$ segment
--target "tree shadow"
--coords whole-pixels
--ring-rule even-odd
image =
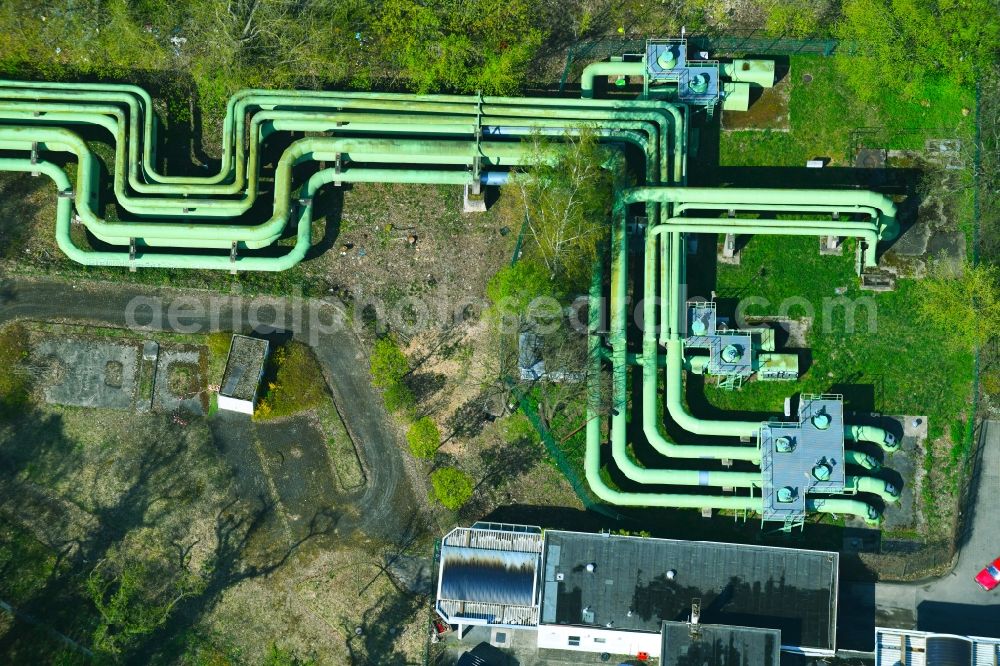
[[[473,489],[473,497],[459,512],[459,519],[471,523],[495,506],[498,500],[511,499],[507,489],[510,484],[536,467],[547,456],[543,445],[535,439],[527,436],[510,440],[498,435],[484,448],[476,452],[478,480]]]
[[[844,412],[875,412],[875,387],[871,384],[858,384],[851,381],[861,377],[861,373],[857,373],[853,376],[846,378],[843,382],[831,385],[826,392],[844,395]]]
[[[435,372],[422,372],[408,375],[404,381],[407,387],[411,389],[418,403],[421,403],[431,399],[445,387],[447,383],[447,376],[441,373]]]
[[[487,410],[487,405],[491,396],[491,392],[482,392],[462,404],[450,417],[447,424],[451,431],[451,435],[466,438],[472,438],[481,434],[487,422],[491,421],[491,417]]]
[[[260,496],[251,500],[234,497],[217,511],[214,528],[215,546],[208,563],[202,566],[203,582],[200,592],[181,601],[163,625],[145,638],[135,649],[133,655],[136,663],[148,663],[157,657],[170,659],[184,652],[186,635],[201,619],[215,608],[226,590],[244,581],[270,576],[282,567],[308,542],[320,536],[333,534],[341,517],[331,509],[318,509],[311,518],[308,529],[303,535],[284,545],[268,545],[265,536],[269,522],[275,518],[276,504],[265,496]],[[184,552],[195,544],[177,544],[179,567],[184,566]]]

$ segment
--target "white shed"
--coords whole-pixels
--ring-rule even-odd
[[[260,385],[264,372],[269,349],[269,341],[238,334],[233,336],[221,385],[218,395],[218,409],[253,415]]]

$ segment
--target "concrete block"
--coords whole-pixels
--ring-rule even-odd
[[[463,212],[467,213],[480,212],[486,212],[486,204],[484,196],[481,194],[476,194],[470,191],[470,187],[467,183],[464,187],[463,204]]]

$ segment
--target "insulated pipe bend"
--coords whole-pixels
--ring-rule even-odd
[[[628,76],[645,76],[646,66],[643,61],[627,62],[611,62],[606,61],[588,64],[581,73],[581,98],[591,100],[594,96],[594,84],[596,77],[620,74]]]
[[[663,434],[660,421],[661,414],[657,399],[659,362],[660,358],[655,337],[656,301],[654,290],[656,271],[656,251],[658,237],[669,227],[647,227],[645,254],[645,284],[643,296],[643,361],[642,370],[643,382],[642,397],[643,431],[652,446],[662,454],[671,457],[746,460],[759,463],[760,455],[758,448],[754,446],[679,445],[672,442]],[[628,256],[622,256],[623,250],[619,250],[618,260],[624,262]],[[616,229],[621,229],[620,233],[624,233],[624,226],[616,220]],[[667,359],[668,376],[672,360]],[[624,248],[623,239],[617,247]],[[619,311],[619,317],[625,316]]]
[[[845,437],[850,440],[855,441],[865,441],[874,443],[880,446],[885,452],[892,453],[900,449],[901,442],[894,434],[882,428],[868,425],[845,425]]]
[[[900,489],[889,481],[875,477],[865,476],[859,476],[847,475],[845,483],[845,490],[848,492],[858,493],[856,492],[875,494],[882,498],[883,501],[890,503],[898,503],[900,498]]]
[[[276,91],[244,90],[230,98],[223,126],[223,158],[220,173],[215,176],[161,176],[151,168],[155,129],[148,95],[135,96],[128,92],[141,92],[134,87],[109,84],[89,84],[81,90],[62,84],[31,83],[9,81],[0,83],[0,98],[37,99],[114,101],[129,106],[129,132],[120,135],[120,142],[129,144],[129,165],[134,168],[142,165],[142,173],[158,183],[168,183],[181,188],[198,187],[197,193],[237,193],[242,186],[244,122],[248,115],[256,118],[252,109],[268,110],[291,117],[310,110],[321,111],[333,108],[372,109],[397,112],[407,109],[399,118],[413,117],[411,112],[463,113],[469,122],[490,122],[485,116],[496,113],[537,118],[634,118],[643,115],[657,124],[665,123],[667,114],[672,117],[674,136],[675,175],[679,179],[683,171],[683,141],[684,123],[676,105],[650,101],[575,100],[555,98],[518,98],[442,95],[413,95],[389,93],[353,93],[310,91]],[[157,186],[131,181],[136,172],[130,171],[130,184],[143,191]],[[234,166],[237,174],[230,184],[216,186],[212,184],[230,179]],[[668,143],[664,137],[661,150],[665,154],[669,152]],[[139,115],[144,117],[144,129],[138,130]],[[251,140],[250,153],[255,153],[256,144]],[[138,144],[142,144],[142,159],[138,157]],[[82,90],[97,90],[87,94]],[[423,125],[418,117],[416,125]]]
[[[587,397],[586,426],[585,476],[592,491],[598,498],[613,505],[639,507],[704,508],[759,512],[763,509],[761,497],[712,494],[627,493],[608,486],[601,474],[601,428],[600,419],[601,399],[599,383],[596,379],[600,375],[602,352],[599,332],[601,324],[601,289],[603,274],[600,260],[595,263],[590,289],[588,315],[588,362],[590,366]]]
[[[880,470],[882,466],[879,460],[872,456],[863,452],[847,448],[845,451],[845,463],[856,465],[870,471],[876,471]]]
[[[699,203],[722,203],[766,206],[770,204],[811,206],[809,210],[814,210],[819,206],[827,205],[834,209],[846,206],[865,206],[879,210],[879,235],[882,240],[891,240],[898,232],[895,203],[886,195],[864,190],[834,190],[812,189],[805,190],[733,188],[677,187],[646,187],[633,188],[622,193],[622,202],[626,205],[639,202],[684,203],[694,206]]]

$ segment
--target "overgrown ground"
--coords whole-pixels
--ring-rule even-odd
[[[273,651],[286,663],[314,660],[320,664],[409,662],[417,660],[424,649],[423,596],[403,592],[385,570],[390,559],[408,553],[418,535],[402,529],[398,543],[373,542],[351,526],[358,512],[349,499],[365,480],[356,468],[340,464],[351,444],[329,397],[316,411],[258,424],[220,412],[210,417],[51,405],[41,398],[45,383],[58,380],[36,370],[29,373],[33,387],[30,400],[0,426],[0,599],[17,609],[21,619],[0,615],[0,654],[9,663],[83,663],[82,650],[141,663],[260,663]],[[116,329],[86,328],[78,325],[29,323],[30,338],[91,339],[130,343],[133,335]],[[219,377],[227,348],[221,336],[162,335],[159,342],[202,346],[212,375]]]

